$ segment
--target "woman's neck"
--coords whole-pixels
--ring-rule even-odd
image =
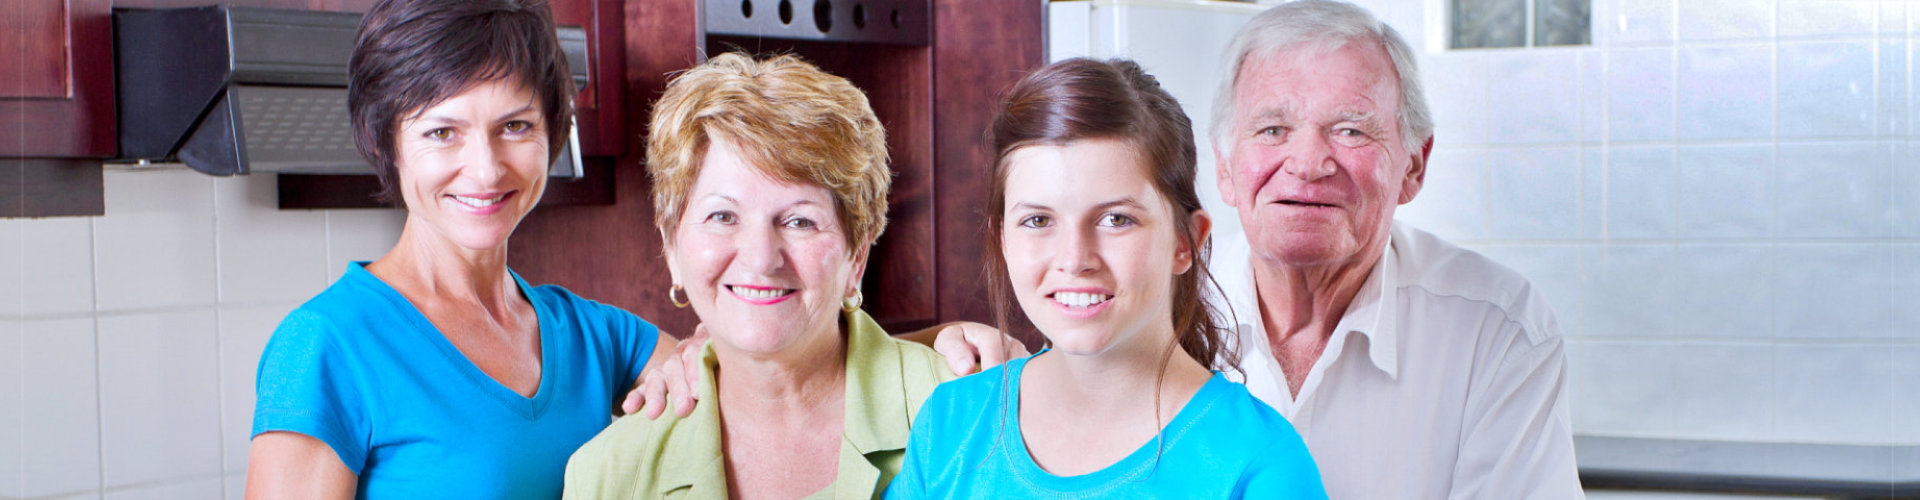
[[[462,248],[443,239],[428,237],[420,224],[410,217],[398,241],[392,250],[367,266],[367,270],[414,300],[428,299],[467,302],[478,305],[498,317],[525,301],[520,296],[517,284],[507,271],[507,251],[504,244],[494,249],[478,251]]]
[[[716,338],[714,347],[721,369],[715,369],[716,387],[722,410],[744,418],[771,417],[785,413],[805,413],[827,401],[838,401],[844,397],[845,361],[845,344],[835,322],[826,330],[806,334],[809,341],[777,353],[753,353],[737,350]]]
[[[1036,464],[1053,474],[1065,476],[1087,474],[1112,465],[1142,446],[1151,442],[1211,377],[1210,371],[1173,344],[1170,331],[1157,348],[1129,354],[1111,351],[1099,355],[1075,356],[1053,350],[1030,359],[1021,377],[1018,410],[1023,439]]]

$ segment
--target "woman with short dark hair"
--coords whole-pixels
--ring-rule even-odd
[[[350,63],[349,109],[357,147],[381,178],[383,198],[402,201],[408,216],[396,247],[372,263],[352,263],[332,286],[284,318],[261,357],[247,485],[249,497],[557,498],[568,456],[607,425],[616,405],[651,359],[671,351],[672,339],[630,313],[578,297],[557,286],[531,286],[507,268],[507,238],[540,198],[570,123],[573,88],[546,0],[381,0],[362,21]]]

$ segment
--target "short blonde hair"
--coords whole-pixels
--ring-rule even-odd
[[[848,247],[857,251],[874,242],[883,231],[891,174],[884,130],[863,92],[845,79],[827,73],[793,55],[783,55],[760,61],[738,53],[724,53],[674,78],[654,107],[649,130],[647,160],[657,224],[670,243],[714,136],[731,143],[746,162],[768,177],[789,183],[805,182],[827,188],[834,196],[837,220],[845,230]]]

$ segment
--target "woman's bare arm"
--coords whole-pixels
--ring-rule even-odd
[[[293,432],[276,431],[261,434],[252,438],[247,471],[245,499],[353,499],[357,489],[357,477],[349,470],[330,446],[313,437]]]

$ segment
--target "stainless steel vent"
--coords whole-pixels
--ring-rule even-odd
[[[122,160],[181,161],[196,170],[215,176],[266,172],[321,174],[372,174],[353,146],[346,105],[347,67],[360,14],[350,13],[215,6],[198,8],[118,11],[114,12],[120,155]],[[587,86],[588,65],[585,33],[580,28],[563,27],[558,34],[578,86]],[[559,160],[550,167],[550,176],[580,177],[577,126]]]
[[[704,32],[709,35],[718,35],[841,42],[863,42],[921,46],[931,44],[932,4],[931,0],[703,0],[701,13]]]

